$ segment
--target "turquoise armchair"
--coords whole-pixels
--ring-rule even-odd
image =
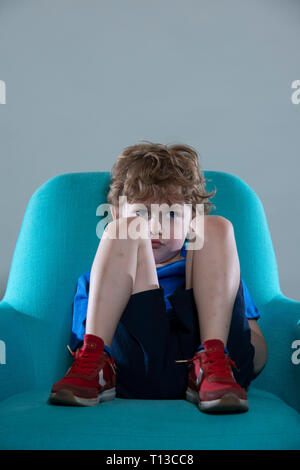
[[[209,192],[216,186],[218,192],[212,201],[217,208],[211,213],[222,215],[230,220],[234,227],[240,262],[242,276],[261,314],[259,325],[266,339],[269,351],[268,362],[261,374],[252,382],[248,390],[250,410],[244,414],[211,415],[200,412],[196,405],[184,400],[133,400],[120,398],[91,407],[67,407],[50,405],[47,401],[52,384],[62,377],[73,360],[66,347],[70,340],[72,317],[72,305],[78,277],[91,267],[105,224],[98,225],[103,214],[97,214],[97,207],[105,202],[110,180],[110,172],[94,172],[62,174],[51,179],[35,191],[28,203],[14,252],[5,295],[0,303],[0,449],[56,450],[63,449],[126,449],[193,450],[300,449],[300,364],[292,360],[293,342],[300,339],[300,303],[285,297],[280,290],[276,260],[263,206],[258,196],[243,180],[232,174],[214,171],[204,171]]]

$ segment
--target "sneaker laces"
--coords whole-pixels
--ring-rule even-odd
[[[185,363],[193,362],[199,360],[201,365],[205,366],[206,371],[211,377],[211,381],[215,380],[219,380],[231,382],[234,380],[231,374],[231,366],[235,368],[238,372],[239,370],[236,365],[236,364],[231,358],[222,351],[213,351],[205,350],[205,357],[201,352],[195,353],[194,358],[183,360],[177,360],[174,362],[187,362]]]
[[[98,353],[94,352],[87,352],[80,348],[73,352],[70,348],[68,344],[67,346],[68,350],[75,359],[71,367],[69,372],[71,373],[75,372],[76,374],[91,375],[92,371],[99,368],[99,366],[103,366],[103,360],[99,362],[99,358],[103,358],[103,356],[99,356],[99,351]],[[115,368],[111,360],[108,360],[109,363],[115,375],[116,373]]]

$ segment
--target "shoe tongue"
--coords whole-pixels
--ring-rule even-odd
[[[204,347],[206,351],[220,351],[224,352],[224,344],[221,340],[217,339],[209,339],[211,340],[206,340],[203,344]]]
[[[84,335],[84,344],[82,348],[85,352],[102,352],[104,347],[104,343],[102,339],[101,338],[94,335]]]

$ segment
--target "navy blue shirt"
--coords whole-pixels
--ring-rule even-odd
[[[90,277],[90,270],[82,274],[78,279],[76,291],[73,304],[73,312],[72,329],[70,345],[71,350],[75,350],[84,337],[88,300]],[[180,254],[184,259],[175,261],[172,263],[156,268],[159,284],[164,290],[164,298],[168,314],[171,314],[173,308],[169,301],[168,296],[172,294],[178,286],[185,282],[186,248],[188,241],[185,242],[181,249]],[[256,319],[260,318],[260,314],[251,296],[243,279],[241,278],[243,287],[245,306],[245,314],[248,319]]]

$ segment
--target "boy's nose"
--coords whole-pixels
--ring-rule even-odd
[[[150,229],[152,234],[157,234],[161,233],[161,225],[157,217],[152,217],[150,220]]]

